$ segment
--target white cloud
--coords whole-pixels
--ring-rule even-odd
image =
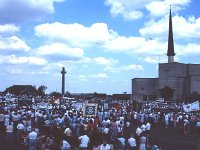
[[[146,9],[149,11],[152,16],[157,17],[163,16],[169,13],[169,7],[171,4],[172,8],[172,11],[175,12],[179,11],[189,4],[192,1],[190,0],[166,0],[162,1],[160,0],[156,0],[158,1],[153,1],[150,3],[146,5]]]
[[[22,70],[18,68],[10,68],[6,69],[7,72],[11,74],[21,74],[22,72]]]
[[[64,2],[66,0],[52,0],[55,2]]]
[[[109,30],[105,23],[95,23],[89,27],[86,27],[80,24],[64,24],[56,22],[51,24],[45,24],[39,25],[35,27],[35,33],[37,36],[46,38],[49,42],[63,42],[67,43],[71,47],[86,47],[91,46],[89,47],[95,46],[99,43],[100,48],[107,52],[123,52],[127,54],[143,54],[147,55],[151,54],[155,55],[162,54],[166,53],[167,49],[168,24],[169,17],[167,14],[165,17],[161,19],[157,22],[153,21],[147,22],[144,27],[139,30],[141,36],[135,37],[132,36],[128,37],[118,35],[118,33],[112,30]],[[186,38],[196,38],[200,37],[200,18],[195,19],[193,15],[186,20],[183,17],[175,16],[173,17],[174,39],[176,40]],[[98,64],[107,64],[110,60],[99,58],[93,60]],[[56,51],[60,54],[59,50],[53,49],[54,53]],[[185,30],[186,28],[190,28],[190,30]],[[47,53],[46,49],[45,53]]]
[[[47,64],[47,61],[45,59],[36,57],[28,56],[30,57],[23,56],[25,57],[18,57],[14,55],[5,55],[7,56],[0,55],[0,64],[23,64],[38,65],[43,65]]]
[[[182,6],[187,5],[192,1],[190,0],[165,0],[168,5],[181,5]]]
[[[16,36],[14,36],[3,38],[0,36],[0,51],[8,52],[13,51],[22,51],[26,52],[30,50],[30,48],[26,43]]]
[[[109,67],[105,67],[104,70],[106,72],[108,72],[117,73],[121,71],[119,68],[108,66]]]
[[[113,39],[106,42],[104,46],[107,52],[108,51],[124,51],[137,48],[141,46],[143,43],[144,45],[145,39],[141,37],[129,37],[119,36],[115,38],[113,38]]]
[[[107,59],[103,57],[98,57],[94,58],[95,63],[101,65],[108,65],[106,66],[110,65],[108,66],[116,64],[118,61],[114,59]]]
[[[126,20],[135,20],[140,18],[143,17],[143,12],[140,10],[143,8],[150,2],[153,0],[122,0],[124,1],[120,0],[105,0],[105,5],[106,5],[110,7],[110,11],[111,15],[115,17],[117,16],[121,16]]]
[[[130,65],[122,67],[124,71],[125,70],[144,70],[144,69],[141,65],[137,65],[133,64],[134,65]]]
[[[97,73],[99,74],[95,74],[91,75],[91,77],[99,79],[108,79],[109,78],[107,74],[105,73]]]
[[[168,19],[169,19],[168,15],[161,19],[157,23],[153,21],[148,22],[144,27],[140,29],[141,36],[135,37],[131,36],[129,37],[117,35],[119,34],[113,30],[109,30],[106,24],[102,23],[96,23],[90,26],[91,27],[86,27],[80,24],[64,24],[60,23],[44,24],[40,25],[35,28],[35,33],[37,36],[47,38],[49,41],[49,43],[57,41],[58,42],[63,42],[67,43],[71,47],[88,47],[97,46],[97,43],[99,43],[99,48],[100,48],[107,52],[122,52],[128,54],[154,54],[152,55],[162,54],[166,53],[167,49],[168,24]],[[190,17],[187,22],[187,20],[181,17],[175,16],[173,18],[175,39],[183,38],[191,36],[196,37],[196,38],[200,36],[199,25],[200,19],[195,19],[194,17]],[[101,64],[108,64],[108,60],[102,59],[95,59],[96,63]],[[185,28],[189,28],[192,30],[185,30]],[[52,51],[60,51],[55,49]],[[45,53],[48,51],[46,49]]]
[[[200,18],[196,18],[193,16],[191,16],[187,19],[184,18],[180,16],[175,16],[172,18],[173,26],[173,31],[175,39],[176,40],[180,39],[193,38],[199,38],[200,36]],[[168,34],[169,23],[169,19],[168,15],[156,22],[155,21],[151,21],[146,24],[145,23],[145,27],[140,29],[139,31],[141,35],[145,37],[149,37],[165,39],[167,38]]]
[[[144,70],[143,66],[134,64],[125,66],[111,67],[106,67],[105,66],[104,71],[109,72],[117,73],[127,71],[143,71]]]
[[[169,19],[169,17],[164,17],[166,18],[163,18],[156,22],[154,21],[150,21],[144,25],[146,26],[142,28],[139,31],[142,37],[143,36],[149,38],[157,38],[161,36],[161,35],[165,37],[167,37],[169,25],[168,21]]]
[[[79,63],[89,63],[93,60],[92,59],[88,57],[84,57],[80,59]]]
[[[135,54],[160,54],[166,52],[162,50],[168,49],[167,48],[167,44],[166,42],[164,43],[161,41],[154,39],[156,40],[149,39],[151,40],[146,40],[145,38],[141,37],[121,37],[119,36],[115,38],[106,42],[103,46],[105,49],[105,51],[112,52],[122,52],[126,53],[130,55]]]
[[[149,10],[151,14],[151,15],[156,16],[162,16],[166,14],[168,11],[169,13],[169,5],[165,5],[167,4],[163,1],[153,1],[153,2],[149,4],[146,6],[147,10]]]
[[[54,11],[54,2],[62,2],[65,0],[1,0],[0,3],[0,23],[15,23],[29,21],[38,21],[45,17],[46,16],[52,14]]]
[[[177,54],[180,55],[196,54],[199,54],[200,52],[200,43],[189,43],[186,45],[178,45],[177,50]]]
[[[96,45],[99,43],[104,42],[109,39],[111,35],[110,34],[111,31],[108,30],[107,24],[103,23],[96,23],[90,26],[91,27],[86,27],[82,25],[77,23],[71,24],[64,24],[57,22],[49,24],[50,23],[48,23],[36,26],[35,29],[35,33],[37,36],[46,38],[53,41],[64,41],[73,46],[85,47],[90,46],[95,44]]]
[[[88,81],[88,79],[86,75],[79,75],[78,78],[79,80],[84,81]]]
[[[84,54],[84,50],[80,48],[73,48],[65,44],[61,43],[53,43],[49,45],[45,45],[41,46],[37,49],[37,53],[41,55],[44,55],[49,56],[55,59],[61,59],[59,58],[67,59],[65,58],[72,59],[78,59],[82,58]]]
[[[6,34],[4,33],[9,34],[15,33],[19,31],[19,27],[15,26],[17,25],[11,24],[7,24],[1,25],[0,23],[0,34],[3,34],[1,33]]]
[[[199,38],[200,36],[200,18],[197,18],[195,21],[193,17],[189,17],[187,21],[185,18],[177,16],[176,15],[173,19],[174,34],[178,36],[175,37],[180,38]],[[193,22],[191,21],[192,20],[193,20]],[[192,18],[193,18],[193,19],[190,19]]]
[[[155,64],[159,63],[159,62],[158,58],[152,57],[146,57],[144,60],[149,63],[151,63]]]
[[[144,12],[143,10],[147,9],[150,13],[150,15],[155,17],[162,16],[168,14],[169,10],[169,6],[172,5],[173,9],[174,12],[182,9],[186,6],[192,1],[190,0],[148,0],[105,0],[105,5],[110,7],[110,11],[111,15],[115,17],[117,16],[121,16],[126,20],[134,20],[142,18],[144,16],[143,12]]]

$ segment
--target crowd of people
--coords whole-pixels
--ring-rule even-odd
[[[83,114],[83,110],[69,107],[61,107],[61,105],[54,106],[49,109],[43,109],[35,107],[31,105],[20,107],[16,107],[0,106],[0,132],[1,140],[3,140],[7,143],[18,143],[23,149],[36,150],[89,150],[144,150],[148,149],[153,150],[159,150],[159,144],[157,141],[149,142],[149,135],[151,132],[151,127],[157,124],[163,124],[167,128],[171,127],[175,128],[179,128],[183,131],[183,135],[189,133],[189,127],[191,122],[195,122],[197,129],[199,135],[200,133],[200,123],[198,120],[199,117],[197,113],[187,113],[171,111],[157,111],[151,110],[150,112],[146,112],[143,110],[136,110],[132,109],[130,101],[119,101],[120,107],[116,108],[112,106],[106,109],[98,108],[95,116],[88,116]]]

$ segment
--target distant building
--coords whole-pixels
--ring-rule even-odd
[[[158,97],[162,97],[163,98],[167,101],[174,101],[181,102],[187,100],[187,99],[191,94],[195,92],[200,93],[200,64],[186,64],[182,63],[174,62],[174,55],[175,57],[174,48],[173,36],[172,23],[171,10],[170,8],[169,23],[168,48],[167,54],[168,58],[168,63],[159,63],[159,65],[158,72],[159,70],[158,78],[136,78],[132,79],[132,99],[137,101],[150,100],[154,100]]]
[[[90,100],[94,98],[102,98],[103,99],[107,97],[107,94],[103,93],[99,93],[93,92],[95,93],[70,93],[70,95],[71,97],[81,99],[85,99]]]
[[[131,96],[131,94],[113,94],[112,97],[113,99],[120,100],[130,100]]]
[[[30,85],[14,85],[8,88],[6,88],[6,90],[2,93],[7,94],[7,93],[12,94],[17,96],[22,95],[38,95],[38,91],[37,90],[34,86]]]

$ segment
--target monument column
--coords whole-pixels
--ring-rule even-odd
[[[66,75],[65,67],[63,67],[61,72],[62,76],[62,96],[64,96],[65,92],[65,73]]]

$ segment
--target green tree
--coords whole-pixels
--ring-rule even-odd
[[[64,95],[64,96],[68,97],[72,97],[71,96],[70,92],[67,91]]]
[[[56,91],[52,91],[54,92],[50,93],[51,96],[53,96],[57,98],[61,96],[62,94]]]
[[[45,92],[47,88],[45,85],[42,85],[38,87],[38,92],[40,96],[45,96]]]

